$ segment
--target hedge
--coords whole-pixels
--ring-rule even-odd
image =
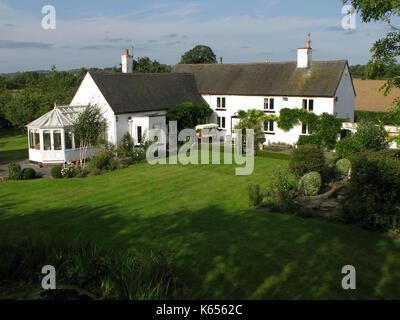
[[[385,112],[367,111],[355,110],[354,112],[355,122],[360,122],[364,120],[376,123],[376,124],[382,121],[384,125],[396,125],[396,121],[391,116],[389,112]]]

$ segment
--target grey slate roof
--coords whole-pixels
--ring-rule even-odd
[[[193,74],[161,73],[136,73],[130,74],[116,73],[90,72],[91,76],[114,112],[115,114],[130,113],[148,111],[155,111],[166,110],[181,103],[187,102],[191,102],[195,105],[206,104],[206,102],[198,92]]]
[[[221,95],[247,95],[270,96],[299,96],[322,97],[333,97],[335,93],[347,62],[346,60],[339,60],[337,61],[312,61],[311,67],[299,69],[296,62],[268,63],[234,64],[200,64],[202,65],[179,64],[174,66],[173,72],[178,73],[194,73],[198,89],[201,94]]]

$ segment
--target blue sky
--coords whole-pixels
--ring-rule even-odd
[[[345,30],[341,27],[342,13],[342,4],[340,0],[272,0],[232,1],[220,0],[187,1],[133,1],[117,0],[109,1],[45,0],[0,0],[0,73],[44,69],[49,69],[54,63],[61,70],[83,67],[110,67],[120,64],[120,56],[125,48],[135,47],[135,56],[146,56],[167,64],[176,64],[183,53],[198,44],[209,45],[219,57],[223,57],[225,63],[259,62],[267,60],[272,62],[296,60],[296,48],[305,45],[306,34],[311,33],[314,60],[348,59],[351,64],[366,63],[370,57],[369,51],[374,41],[386,34],[390,28],[385,24],[363,24],[358,16],[355,30]],[[43,16],[41,12],[43,5],[53,5],[56,9],[56,30],[45,30],[40,26]]]

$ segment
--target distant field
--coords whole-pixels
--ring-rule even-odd
[[[28,140],[26,135],[17,132],[12,128],[0,128],[0,162],[12,160],[17,160],[24,159],[28,158]]]
[[[357,96],[355,106],[355,110],[376,111],[389,111],[392,106],[394,98],[400,97],[400,89],[394,88],[388,96],[384,96],[384,91],[378,91],[386,82],[385,80],[367,80],[353,79],[354,84]]]

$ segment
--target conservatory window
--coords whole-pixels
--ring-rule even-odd
[[[43,131],[44,150],[51,150],[51,131]]]
[[[35,144],[34,143],[34,132],[33,130],[29,130],[29,145],[30,149],[34,149]]]
[[[40,150],[40,135],[38,131],[36,129],[34,133],[34,138],[35,150]]]
[[[72,136],[72,132],[69,130],[65,130],[65,148],[66,150],[73,149],[72,141],[73,137]]]
[[[62,150],[61,133],[60,129],[55,131],[53,131],[54,150]]]
[[[75,148],[80,148],[81,147],[79,138],[78,137],[74,135]]]

